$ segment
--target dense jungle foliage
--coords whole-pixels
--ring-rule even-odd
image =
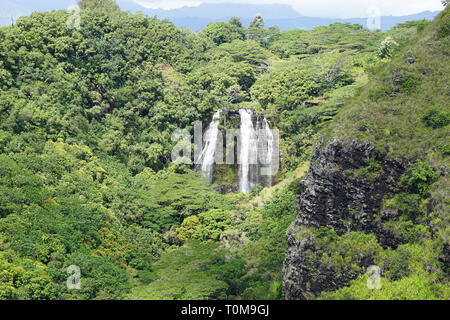
[[[248,29],[237,19],[211,24],[198,34],[175,27],[171,22],[120,11],[113,1],[81,1],[81,28],[71,28],[67,22],[73,12],[57,11],[33,14],[19,19],[14,26],[0,28],[0,299],[281,299],[281,272],[286,246],[285,232],[294,218],[298,181],[305,175],[316,138],[331,127],[353,133],[352,119],[358,115],[370,130],[364,133],[380,142],[388,136],[400,137],[390,150],[414,156],[425,161],[411,166],[410,175],[404,178],[405,192],[386,202],[386,206],[399,206],[406,216],[391,226],[398,232],[408,233],[411,242],[394,251],[384,250],[369,235],[355,234],[342,239],[340,263],[351,262],[353,243],[379,252],[380,264],[386,266],[388,287],[378,298],[391,298],[398,290],[417,282],[427,298],[448,296],[443,287],[442,268],[432,255],[443,246],[435,232],[448,238],[448,179],[432,168],[448,162],[449,147],[448,64],[438,61],[448,59],[448,10],[436,22],[414,21],[398,25],[387,33],[365,30],[361,25],[335,24],[310,31],[297,30],[281,32],[276,28],[265,29],[263,17],[257,16]],[[256,188],[249,194],[221,194],[189,165],[171,163],[172,133],[177,128],[193,131],[195,121],[200,120],[206,126],[217,109],[236,110],[245,106],[266,114],[272,126],[281,132],[281,170],[277,177],[279,182],[274,188]],[[393,93],[386,80],[392,70],[392,63],[400,65],[397,72],[407,74],[390,113],[399,117],[387,121],[381,102]],[[360,289],[363,279],[349,287],[325,297],[368,298],[372,293]],[[78,265],[81,271],[81,290],[68,290],[66,283],[69,265]],[[423,215],[430,193],[439,193],[446,208]],[[406,103],[416,109],[413,122],[406,123],[400,105]],[[403,62],[409,52],[420,64],[408,65]],[[334,246],[339,237],[332,233],[324,246]]]

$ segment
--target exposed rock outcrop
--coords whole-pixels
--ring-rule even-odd
[[[326,270],[322,270],[321,266],[306,260],[305,253],[318,250],[314,236],[298,238],[298,230],[307,227],[325,227],[334,229],[339,236],[352,231],[358,231],[375,234],[380,244],[384,247],[396,247],[403,242],[382,227],[384,222],[397,217],[398,213],[394,211],[388,211],[380,212],[382,203],[384,197],[391,197],[398,192],[397,182],[406,169],[401,163],[388,159],[382,154],[376,151],[373,144],[362,142],[343,143],[337,140],[332,141],[325,145],[321,137],[311,161],[310,171],[301,184],[301,193],[297,198],[297,212],[295,220],[287,232],[288,247],[283,270],[283,292],[286,299],[307,299],[318,295],[323,291],[335,290],[348,284],[350,280],[355,278],[359,275],[349,271],[336,275]],[[359,266],[369,266],[372,262],[371,257],[360,257]],[[311,275],[314,269],[316,276]],[[371,168],[370,163],[376,163]],[[320,276],[316,277],[319,269]]]

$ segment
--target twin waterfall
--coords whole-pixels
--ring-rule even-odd
[[[207,130],[205,134],[204,142],[205,144],[200,155],[199,160],[201,164],[200,170],[206,173],[206,177],[208,178],[210,183],[212,183],[215,158],[216,154],[217,144],[219,136],[219,119],[221,111],[219,110],[213,115],[213,119]]]
[[[240,123],[240,128],[237,134],[237,154],[239,169],[239,191],[248,194],[255,185],[272,186],[273,180],[272,166],[274,153],[274,136],[266,118],[255,114],[253,110],[247,109],[239,109]],[[204,135],[204,145],[199,158],[197,170],[205,172],[205,178],[206,176],[212,184],[214,177],[214,171],[218,141],[222,136],[219,131],[219,119],[222,111],[218,111],[214,114],[213,119]],[[254,120],[256,117],[256,126]]]

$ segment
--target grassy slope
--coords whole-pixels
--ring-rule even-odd
[[[439,16],[435,21],[419,34],[393,58],[390,62],[380,66],[367,85],[335,119],[325,132],[328,137],[334,137],[346,140],[357,139],[376,142],[381,149],[386,149],[391,156],[408,158],[421,157],[427,154],[433,153],[433,159],[440,164],[445,164],[441,150],[448,142],[449,126],[436,130],[425,126],[422,121],[426,109],[431,106],[438,106],[449,112],[449,88],[450,58],[448,54],[450,47],[449,37],[437,40],[437,32],[440,22]],[[396,75],[407,76],[411,81],[400,86],[400,93],[392,94],[393,80]],[[408,57],[414,57],[416,61],[412,64],[405,62]],[[358,129],[364,126],[369,129],[364,132]]]
[[[411,163],[418,159],[426,160],[439,174],[437,179],[430,187],[428,196],[422,200],[421,213],[414,223],[417,227],[422,224],[431,230],[431,234],[423,235],[407,244],[401,246],[396,250],[381,250],[374,263],[385,267],[385,278],[381,278],[382,290],[369,290],[366,284],[369,276],[365,275],[351,282],[351,286],[332,292],[323,294],[323,299],[447,299],[449,295],[448,282],[448,267],[445,262],[437,260],[438,255],[445,255],[440,246],[449,243],[449,184],[448,173],[449,169],[448,152],[449,125],[434,129],[426,126],[423,119],[429,106],[435,106],[444,114],[449,114],[449,56],[450,42],[449,36],[437,37],[445,16],[450,14],[448,8],[388,62],[382,65],[372,74],[369,82],[338,115],[329,127],[322,132],[328,140],[336,138],[346,141],[357,140],[374,142],[379,150],[387,152],[388,156]],[[394,78],[402,74],[404,81],[402,85],[397,85],[399,92],[393,94]],[[401,220],[392,224],[402,229],[402,223],[410,223],[411,221]],[[405,61],[410,57],[415,57],[415,63],[411,64]],[[400,270],[404,273],[393,278],[392,274]]]
[[[442,24],[443,16],[450,15],[448,8],[440,15],[395,56],[390,62],[383,65],[376,73],[372,75],[369,84],[336,117],[332,123],[324,132],[328,139],[335,138],[347,141],[355,139],[374,142],[379,150],[388,152],[388,156],[412,162],[417,159],[427,160],[434,169],[441,174],[430,188],[431,196],[439,213],[439,228],[445,241],[449,243],[449,181],[448,174],[449,170],[448,151],[450,132],[450,125],[434,129],[425,125],[423,119],[429,107],[435,106],[448,115],[450,111],[449,97],[450,93],[449,77],[450,71],[450,36],[438,37],[438,32]],[[393,95],[393,78],[400,74],[413,81],[399,86],[400,92]],[[405,62],[408,57],[414,57],[416,62],[412,64]],[[367,128],[364,132],[359,129],[363,127]]]

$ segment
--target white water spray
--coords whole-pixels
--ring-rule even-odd
[[[267,141],[267,147],[266,154],[267,154],[265,166],[265,171],[267,178],[267,185],[268,187],[272,187],[273,181],[273,173],[272,166],[273,158],[272,160],[274,149],[274,136],[272,131],[266,119],[265,117],[263,120],[264,139],[263,137],[263,148],[265,145]]]
[[[205,177],[209,178],[210,182],[212,182],[214,165],[216,153],[217,145],[219,134],[219,120],[221,112],[220,110],[213,115],[213,119],[209,126],[208,130],[206,131],[204,140],[205,144],[203,149],[199,157],[199,163],[201,163],[201,171],[205,172]]]
[[[241,142],[239,158],[240,162],[239,181],[239,191],[246,193],[250,192],[251,188],[257,184],[258,180],[258,141],[256,132],[253,126],[252,117],[253,111],[246,109],[240,109],[239,111],[241,119],[240,136],[240,144]]]

